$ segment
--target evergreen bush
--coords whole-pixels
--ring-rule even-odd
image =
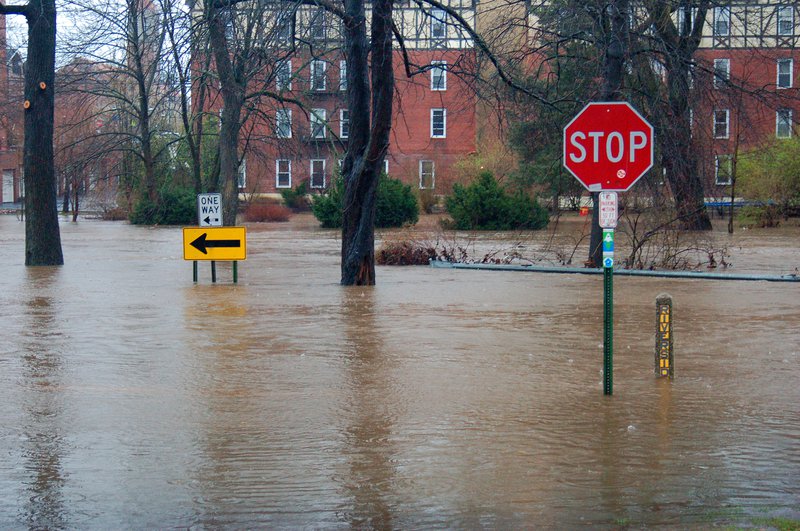
[[[280,192],[284,202],[287,207],[295,211],[307,209],[308,205],[306,197],[308,193],[307,189],[308,185],[307,181],[301,181],[295,188],[283,189]]]
[[[197,208],[196,203],[196,195],[193,189],[181,187],[161,189],[155,203],[148,198],[143,198],[138,201],[130,215],[130,222],[134,224],[157,225],[188,225],[196,223]]]
[[[445,204],[448,212],[452,218],[452,227],[459,230],[508,230],[523,229],[538,230],[546,227],[549,220],[548,212],[526,193],[519,191],[509,194],[496,180],[491,172],[482,172],[474,183],[466,187],[456,184],[451,195],[446,198]]]
[[[419,211],[417,201],[410,187],[397,180],[382,174],[379,179],[376,202],[376,213],[375,226],[379,228],[398,227],[408,224],[413,224],[418,221]],[[342,224],[342,200],[344,193],[344,184],[342,178],[336,178],[327,194],[315,198],[312,204],[312,211],[321,224],[323,228],[340,228]]]

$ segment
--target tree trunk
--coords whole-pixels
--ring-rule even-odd
[[[684,11],[685,20],[692,20],[692,24],[682,24],[680,34],[673,21],[671,3],[664,0],[648,2],[648,8],[655,22],[653,26],[662,45],[667,74],[667,111],[656,118],[662,150],[662,162],[673,197],[678,218],[684,230],[711,230],[711,221],[704,203],[704,187],[698,171],[698,163],[694,151],[689,117],[690,71],[694,54],[700,43],[709,2],[703,1],[692,4],[683,2],[680,8]],[[692,19],[693,8],[696,12]]]
[[[222,109],[219,142],[219,188],[222,194],[223,223],[228,226],[235,225],[238,208],[238,171],[239,167],[238,148],[241,114],[245,96],[244,88],[237,78],[229,53],[225,30],[225,25],[218,9],[208,6],[209,37],[219,79],[224,108]]]
[[[694,152],[689,115],[689,75],[688,65],[692,57],[678,59],[680,64],[673,64],[668,68],[667,77],[669,108],[668,114],[662,122],[662,164],[666,171],[666,177],[673,195],[677,215],[684,230],[711,230],[711,223],[704,201],[704,188],[697,171],[697,158]]]
[[[367,43],[364,0],[344,0],[347,19],[345,25],[345,49],[348,60],[347,78],[348,86],[347,100],[351,118],[350,138],[343,166],[344,180],[341,276],[341,285],[375,285],[374,226],[377,189],[381,166],[388,148],[391,126],[394,85],[394,74],[392,64],[392,0],[375,0],[372,5],[371,50]],[[368,69],[368,55],[371,51],[371,64]]]
[[[610,27],[605,44],[603,71],[603,78],[600,95],[600,101],[614,101],[619,99],[628,45],[628,28],[629,4],[628,0],[617,0],[610,3],[608,24],[602,20],[602,27]],[[591,193],[593,207],[588,264],[592,267],[600,267],[602,263],[602,230],[599,224],[599,193]]]
[[[25,73],[25,100],[31,104],[25,111],[25,130],[23,162],[25,183],[26,237],[25,264],[29,266],[50,265],[63,265],[63,258],[58,220],[57,190],[54,163],[53,132],[54,128],[54,100],[56,11],[55,0],[30,0],[26,16],[28,23],[28,55]]]
[[[73,183],[74,197],[73,203],[72,220],[74,222],[76,222],[79,214],[79,191],[78,182]]]

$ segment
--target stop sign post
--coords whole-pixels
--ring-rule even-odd
[[[611,395],[613,391],[613,270],[614,230],[616,224],[616,192],[626,192],[654,165],[653,128],[628,102],[599,102],[588,104],[568,123],[563,132],[563,165],[591,192],[603,192],[609,209],[613,206],[613,219],[602,218],[600,223],[603,228],[604,322],[603,342],[604,346],[603,377],[605,395]]]
[[[611,191],[625,192],[653,166],[653,127],[631,106],[626,102],[602,102],[588,104],[568,123],[563,132],[563,164],[590,192]]]

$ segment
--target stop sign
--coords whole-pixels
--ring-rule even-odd
[[[625,102],[588,103],[564,128],[563,137],[563,165],[590,191],[626,191],[652,167],[654,158],[653,151],[653,127],[631,106]]]

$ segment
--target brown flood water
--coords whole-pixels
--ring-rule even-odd
[[[232,285],[230,266],[220,263],[218,285],[210,284],[209,264],[201,264],[201,283],[192,284],[191,264],[183,261],[180,228],[151,229],[91,220],[62,224],[66,265],[57,269],[23,267],[23,225],[10,215],[0,217],[0,335],[0,528],[65,528],[461,528],[697,526],[753,522],[765,517],[800,518],[800,284],[618,277],[615,281],[614,396],[602,396],[602,280],[595,276],[379,267],[374,289],[339,287],[339,234],[315,229],[307,220],[248,227],[248,260],[240,264],[240,284]],[[799,229],[740,232],[733,236],[735,272],[787,273],[800,264]],[[656,295],[668,291],[675,299],[676,380],[656,380],[652,373]]]

